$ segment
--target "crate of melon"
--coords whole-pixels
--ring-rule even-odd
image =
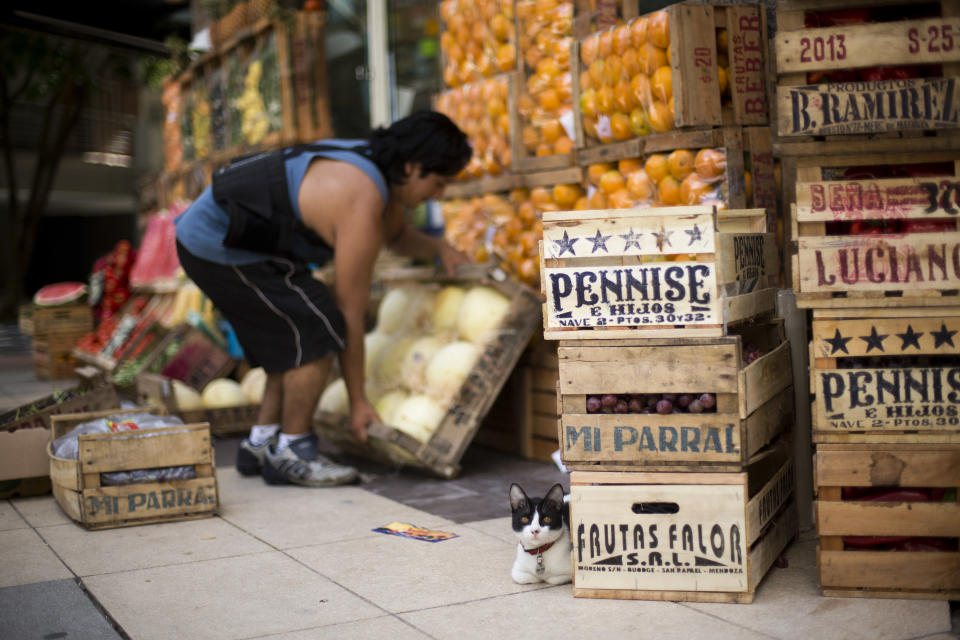
[[[960,597],[960,507],[956,490],[960,483],[960,445],[900,444],[819,444],[814,463],[816,527],[820,540],[817,552],[820,585],[824,596],[908,598],[956,600]]]
[[[797,160],[787,176],[789,192],[795,193],[795,203],[791,205],[792,237],[796,239],[792,259],[793,286],[798,306],[823,308],[955,306],[960,304],[960,263],[957,258],[960,247],[960,228],[957,221],[960,210],[960,165],[954,153],[871,154],[842,156],[816,156]]]
[[[779,320],[738,327],[736,334],[724,337],[602,341],[596,340],[563,341],[559,342],[559,436],[561,457],[565,466],[571,470],[738,471],[773,441],[791,429],[793,397],[790,351]]]

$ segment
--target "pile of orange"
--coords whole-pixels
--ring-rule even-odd
[[[583,209],[616,209],[711,204],[724,208],[724,180],[726,172],[726,155],[723,149],[704,148],[698,151],[680,149],[667,153],[652,153],[648,157],[592,164],[587,167],[587,181],[593,187]]]
[[[539,261],[538,244],[542,237],[542,212],[548,211],[572,210],[578,204],[587,200],[580,184],[560,184],[551,186],[515,189],[505,194],[489,194],[466,199],[461,198],[447,200],[441,203],[445,226],[444,234],[447,241],[477,262],[485,262],[493,258],[507,271],[522,281],[536,288],[539,284]]]
[[[563,116],[572,115],[570,59],[574,5],[572,0],[517,0],[516,9],[518,32],[517,42],[522,58],[526,81],[517,98],[517,110],[522,123],[521,139],[524,147],[531,155],[544,156],[570,153],[574,148],[573,140],[562,123]]]
[[[473,179],[488,175],[499,175],[511,166],[510,131],[510,119],[507,107],[509,87],[508,78],[502,75],[446,91],[438,95],[434,108],[450,117],[467,135],[474,152],[472,158],[459,177],[461,179]]]
[[[441,0],[440,5],[440,15],[444,26],[440,40],[444,83],[448,87],[456,87],[516,69],[516,52],[513,5],[512,0]]]
[[[585,135],[604,144],[669,131],[675,127],[672,57],[673,45],[670,41],[670,14],[663,9],[635,19],[629,22],[592,34],[580,43],[581,70],[578,79],[580,90],[579,108]],[[726,29],[717,29],[719,79],[722,94],[729,92]]]

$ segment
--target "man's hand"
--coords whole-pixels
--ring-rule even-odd
[[[382,422],[376,411],[370,403],[364,400],[357,403],[352,407],[350,417],[350,425],[351,431],[354,436],[359,442],[364,443],[367,441],[367,426],[372,422]]]
[[[471,263],[470,259],[466,255],[455,248],[444,240],[441,239],[438,253],[438,257],[442,265],[447,276],[452,277],[455,275],[455,269],[457,265]]]

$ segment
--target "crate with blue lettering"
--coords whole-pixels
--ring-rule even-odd
[[[50,463],[50,476],[55,499],[68,516],[90,530],[209,517],[217,513],[219,502],[214,453],[208,424],[188,424],[157,428],[132,428],[115,432],[82,434],[77,437],[77,459],[58,457],[53,453],[53,442],[80,424],[95,420],[115,418],[121,424],[125,415],[148,412],[154,415],[164,415],[163,409],[141,408],[125,410],[115,409],[105,411],[56,415],[52,417],[52,436],[47,450]]]
[[[814,309],[810,362],[810,389],[815,398],[813,405],[813,441],[819,443],[947,443],[960,444],[960,307],[946,308],[836,309]]]
[[[798,524],[794,491],[794,468],[789,444],[783,443],[738,473],[571,472],[570,483],[570,514],[573,551],[573,597],[730,603],[751,603],[760,582],[797,532]]]
[[[790,431],[793,418],[793,384],[790,350],[779,321],[738,327],[738,334],[716,338],[563,341],[559,343],[559,439],[563,465],[572,470],[714,471],[719,472],[739,471],[781,435]]]
[[[794,240],[791,272],[797,305],[804,308],[846,308],[935,307],[960,306],[960,146],[953,152],[852,153],[844,156],[817,155],[791,159],[785,163],[785,192],[791,194],[791,236]]]
[[[846,141],[884,136],[917,137],[924,135],[956,139],[960,134],[960,7],[955,0],[942,0],[923,3],[903,1],[783,0],[777,6],[778,29],[775,40],[777,83],[776,97],[777,133],[785,141],[807,141],[824,136],[842,136]]]
[[[594,339],[623,339],[720,336],[728,334],[730,326],[773,313],[779,277],[779,256],[774,233],[768,233],[763,209],[718,211],[714,206],[702,206],[641,209],[544,212],[541,257],[541,279],[544,298],[544,338],[555,340]]]

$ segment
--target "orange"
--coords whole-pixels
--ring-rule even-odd
[[[542,123],[541,128],[541,135],[543,141],[549,144],[555,143],[564,133],[563,128],[558,119],[549,119]]]
[[[728,50],[728,38],[726,29],[721,28],[717,30],[716,35],[716,44],[718,53],[726,53]]]
[[[489,258],[489,252],[483,244],[479,244],[475,246],[472,254],[473,260],[478,263],[486,262]]]
[[[521,140],[524,146],[529,150],[534,150],[540,142],[540,135],[536,128],[532,125],[525,125],[521,132]]]
[[[632,77],[630,85],[635,103],[645,109],[652,103],[652,91],[649,77],[643,73],[638,73]]]
[[[517,268],[517,274],[520,278],[520,279],[528,284],[535,285],[539,280],[539,262],[532,257],[524,258]]]
[[[623,71],[627,76],[631,78],[641,71],[641,68],[637,49],[630,48],[621,55],[621,59],[623,64]]]
[[[668,168],[670,173],[678,180],[682,180],[694,171],[695,156],[691,151],[684,149],[678,149],[670,153],[667,159]]]
[[[695,160],[695,169],[698,175],[705,180],[712,181],[722,177],[726,169],[726,160],[724,152],[713,148],[706,148],[700,150],[697,154]]]
[[[648,107],[647,114],[651,127],[656,132],[661,133],[669,130],[674,127],[674,119],[672,111],[666,104],[661,101],[654,100]]]
[[[537,157],[541,157],[554,155],[553,147],[546,143],[542,143],[537,146],[535,154]]]
[[[621,79],[614,88],[614,107],[618,110],[628,114],[637,104],[630,88],[630,83],[625,79]]]
[[[588,67],[592,65],[592,63],[598,59],[599,47],[599,34],[593,34],[581,43],[580,50],[580,58],[584,65]]]
[[[598,119],[596,118],[584,116],[582,124],[583,128],[586,135],[594,139],[599,139],[598,129],[597,131],[598,123]]]
[[[561,104],[568,105],[571,103],[572,92],[571,77],[571,73],[564,73],[554,78],[553,88],[556,90],[558,98],[560,99]]]
[[[528,78],[526,82],[527,89],[533,96],[537,97],[544,90],[552,85],[552,77],[544,74],[535,73]]]
[[[623,56],[626,51],[632,47],[632,35],[629,26],[624,24],[617,27],[614,30],[612,38],[613,52],[618,55]]]
[[[625,187],[626,183],[623,175],[617,169],[612,169],[607,171],[602,175],[598,184],[599,189],[608,195]]]
[[[574,184],[558,184],[553,187],[552,194],[553,201],[561,207],[566,208],[571,208],[583,194],[579,186]]]
[[[722,94],[726,92],[729,84],[729,78],[727,69],[723,67],[717,67],[718,75],[719,92]]]
[[[648,34],[648,40],[658,47],[664,49],[670,44],[669,23],[669,14],[665,11],[657,11],[649,16]]]
[[[641,202],[646,202],[651,200],[653,195],[653,183],[647,173],[642,168],[631,172],[627,180],[627,188],[631,196]]]
[[[590,75],[589,70],[584,70],[580,72],[579,81],[579,85],[581,93],[594,87],[593,86],[592,79]]]
[[[695,173],[691,173],[682,180],[680,191],[680,203],[686,205],[695,205],[701,203],[705,196],[710,193],[713,189],[711,184],[701,178]]]
[[[598,189],[588,197],[588,205],[590,209],[605,209],[609,208],[609,201],[606,194],[601,190]]]
[[[501,42],[505,42],[509,40],[513,31],[513,24],[503,13],[498,13],[492,17],[489,22],[490,31],[497,40]]]
[[[664,49],[657,47],[648,41],[642,47],[639,51],[639,58],[641,66],[641,70],[648,75],[652,75],[660,67],[667,65],[666,54]]]
[[[614,109],[614,89],[610,86],[601,86],[596,95],[597,112],[601,114],[610,114]]]
[[[619,55],[615,54],[612,54],[604,60],[604,80],[607,85],[614,86],[619,82],[623,69],[622,61]]]
[[[554,144],[554,148],[555,154],[564,155],[570,154],[574,148],[574,143],[570,138],[565,135],[557,140]]]
[[[537,62],[536,73],[543,74],[552,78],[562,72],[561,69],[557,61],[551,57],[546,57]]]
[[[615,168],[614,164],[610,162],[604,162],[602,163],[597,163],[589,165],[587,169],[587,178],[590,183],[595,186],[599,186],[601,177],[607,172]]]
[[[540,93],[539,100],[542,107],[548,111],[556,111],[561,105],[561,100],[558,91],[553,88],[547,88]]]
[[[644,170],[653,181],[657,183],[669,174],[669,169],[667,163],[667,157],[663,154],[655,153],[648,156],[644,165]]]
[[[581,113],[588,118],[595,118],[598,112],[597,109],[597,95],[595,90],[591,88],[581,93],[579,104]]]
[[[530,201],[535,207],[540,207],[553,202],[553,199],[551,191],[545,187],[536,187],[530,190]]]
[[[612,30],[608,29],[600,34],[599,45],[599,55],[601,58],[605,58],[613,52],[612,35]]]
[[[745,197],[748,201],[752,196],[752,177],[750,171],[744,171],[744,177]]]
[[[634,136],[630,123],[629,116],[625,113],[621,111],[615,111],[610,118],[610,128],[613,138],[619,141],[628,140]]]
[[[523,54],[524,61],[528,67],[532,69],[536,67],[536,65],[543,56],[543,54],[534,46],[529,46],[524,51],[524,56]]]
[[[633,42],[633,46],[638,49],[647,41],[648,26],[649,22],[648,17],[639,17],[632,22],[630,26]]]
[[[667,46],[666,51],[666,56],[668,65],[672,63],[672,44]]]
[[[518,215],[525,226],[530,226],[537,216],[537,212],[534,203],[528,200],[520,204],[517,211]]]
[[[517,99],[517,110],[520,115],[526,119],[528,119],[533,110],[536,108],[536,102],[532,95],[526,92],[521,92],[521,94]]]
[[[639,158],[620,159],[617,164],[617,168],[624,176],[628,177],[634,172],[643,168],[643,161]]]
[[[651,79],[651,88],[653,97],[663,102],[668,102],[672,97],[672,69],[668,66],[662,66],[655,71]]]
[[[625,209],[632,208],[635,203],[633,198],[627,188],[623,188],[609,195],[609,204],[611,208],[618,209]]]
[[[598,88],[604,86],[605,76],[605,64],[603,59],[598,59],[589,65],[589,71],[591,83],[593,87]]]
[[[578,199],[573,208],[575,210],[585,210],[589,209],[589,200],[587,196],[583,196]]]
[[[565,36],[554,41],[552,51],[554,57],[562,69],[570,69],[570,62],[571,46],[573,42],[573,38],[569,36]]]
[[[516,187],[518,188],[511,189],[508,195],[509,201],[514,204],[520,204],[529,201],[530,194],[528,187]]]
[[[669,206],[673,206],[681,204],[681,193],[680,182],[673,175],[667,175],[658,182],[657,187],[660,202],[665,205]]]
[[[648,118],[646,112],[641,106],[631,111],[630,116],[631,127],[635,136],[640,137],[650,135],[650,127]]]

